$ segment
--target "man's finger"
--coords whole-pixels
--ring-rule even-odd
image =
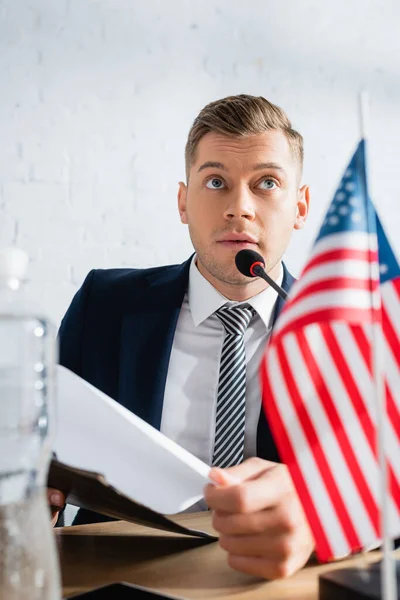
[[[275,535],[281,532],[282,528],[281,523],[281,513],[278,509],[274,508],[247,514],[233,514],[216,511],[213,513],[212,522],[213,527],[219,534],[234,535],[245,535],[262,533],[268,530],[271,535]]]
[[[57,512],[51,512],[51,523],[52,527],[55,527],[57,523],[59,516],[59,511],[55,511]]]
[[[64,506],[65,502],[65,495],[59,490],[57,490],[52,488],[48,488],[47,490],[47,494],[48,502],[51,506],[57,508],[61,508]]]
[[[252,557],[228,554],[228,563],[231,568],[246,574],[267,579],[277,579],[289,576],[295,572],[296,568],[292,566],[290,562],[282,563],[272,560],[268,560],[263,557]]]
[[[228,469],[223,469],[214,467],[210,470],[209,475],[209,479],[211,479],[215,484],[228,486],[229,485],[236,485],[242,481],[236,478],[228,472]]]
[[[271,536],[276,536],[295,533],[299,526],[306,522],[304,512],[296,496],[289,495],[274,507],[254,512],[234,514],[220,511],[214,511],[212,519],[213,526],[216,531],[221,534],[232,535],[243,535],[256,534],[266,532]]]
[[[262,557],[268,560],[273,560],[280,562],[287,560],[294,554],[295,550],[294,544],[296,540],[291,536],[287,535],[267,537],[264,533],[253,535],[244,536],[230,535],[221,535],[219,539],[220,546],[230,554],[237,555],[257,557]]]
[[[285,470],[281,468],[270,468],[256,479],[246,481],[237,485],[227,486],[220,486],[208,485],[205,489],[205,499],[210,509],[230,513],[247,513],[275,507],[282,499],[290,489],[290,481]]]
[[[275,463],[254,457],[254,458],[249,459],[238,465],[224,469],[217,468],[215,467],[211,469],[209,476],[215,483],[222,485],[228,485],[251,479],[256,478],[270,468],[277,466],[277,463]]]

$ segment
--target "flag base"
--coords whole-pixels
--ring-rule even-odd
[[[381,600],[381,563],[377,562],[365,568],[349,568],[331,571],[319,577],[319,600]],[[397,585],[400,591],[400,560],[396,560]],[[400,600],[400,595],[397,599]]]

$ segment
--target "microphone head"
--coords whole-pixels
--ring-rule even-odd
[[[248,277],[254,277],[259,276],[253,271],[253,267],[257,265],[265,267],[265,262],[262,256],[258,253],[252,250],[248,249],[243,249],[236,254],[235,258],[235,262],[236,266],[240,273]]]

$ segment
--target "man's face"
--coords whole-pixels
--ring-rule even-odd
[[[188,186],[180,182],[178,198],[181,221],[189,226],[189,233],[198,258],[200,270],[223,283],[231,285],[249,285],[249,279],[238,272],[234,261],[237,251],[246,248],[257,251],[264,257],[267,272],[273,273],[289,243],[293,229],[300,229],[305,221],[308,209],[308,189],[305,185],[299,190],[300,166],[292,151],[284,134],[277,130],[271,130],[263,133],[243,138],[231,138],[217,133],[208,133],[201,140],[197,148],[195,160],[190,169]]]

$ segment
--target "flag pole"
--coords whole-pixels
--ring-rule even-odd
[[[381,306],[381,300],[379,292],[372,290],[373,327],[372,334],[372,357],[373,379],[375,392],[377,421],[377,439],[380,477],[379,486],[381,498],[381,532],[383,543],[383,559],[381,565],[381,590],[383,600],[397,600],[397,582],[395,564],[393,557],[393,541],[390,534],[389,503],[390,493],[385,444],[387,424],[387,414],[383,372],[383,344],[381,324],[377,316]],[[376,228],[375,214],[369,204],[367,170],[367,147],[369,119],[369,99],[366,91],[362,91],[359,96],[359,108],[361,137],[364,141],[364,159],[365,171],[364,176],[366,197],[368,209],[369,228],[369,237]],[[370,262],[371,267],[371,281],[379,280],[379,259],[378,262]]]

